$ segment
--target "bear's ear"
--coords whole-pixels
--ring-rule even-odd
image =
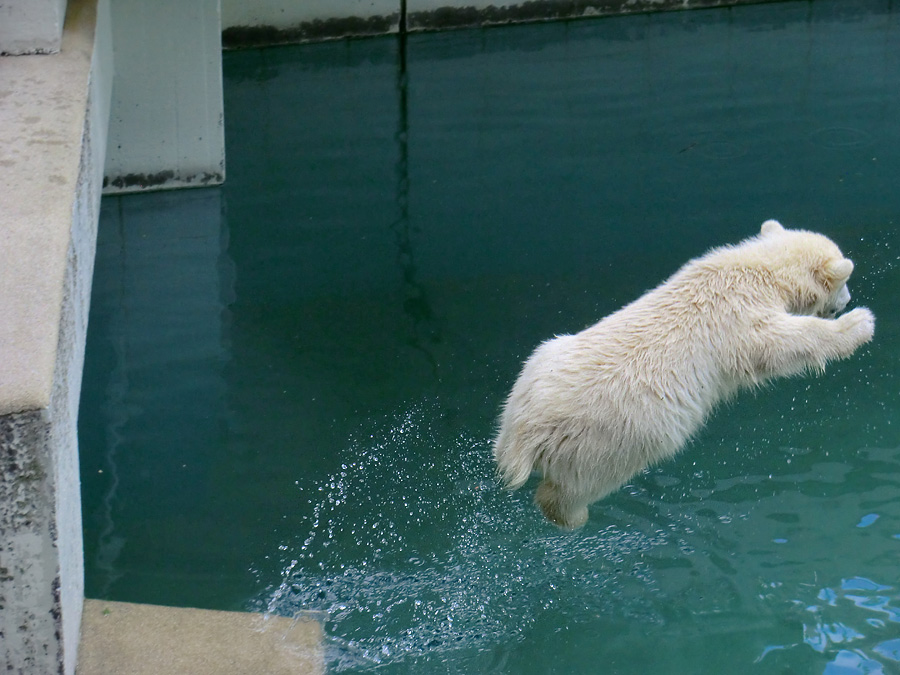
[[[847,280],[853,271],[854,265],[850,259],[845,258],[830,262],[826,265],[827,272],[834,286]]]
[[[854,265],[851,260],[844,258],[837,260],[830,260],[816,270],[815,275],[819,282],[829,289],[833,289],[838,287],[848,279],[854,269]]]
[[[775,233],[784,231],[783,226],[776,220],[771,219],[763,222],[760,232],[762,236],[767,236]]]

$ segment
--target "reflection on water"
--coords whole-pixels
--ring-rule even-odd
[[[80,427],[88,595],[130,601],[315,616],[325,621],[332,670],[390,673],[692,673],[847,672],[900,672],[896,559],[900,551],[899,321],[895,307],[900,288],[900,126],[900,33],[891,2],[820,0],[410,37],[405,47],[392,38],[225,54],[229,182],[220,189],[105,199],[99,239]],[[506,494],[495,483],[489,443],[501,402],[526,355],[544,338],[580,329],[637,296],[708,247],[744,238],[768,218],[824,231],[856,261],[852,302],[871,306],[879,321],[875,342],[822,377],[787,380],[742,396],[715,412],[706,429],[678,458],[649,470],[594,508],[583,531],[563,533],[541,520],[528,490]]]

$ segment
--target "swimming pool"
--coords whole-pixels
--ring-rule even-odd
[[[896,573],[900,544],[900,400],[895,379],[900,342],[894,297],[899,290],[900,29],[889,1],[791,3],[408,36],[322,44],[224,54],[229,182],[222,188],[107,198],[103,202],[80,421],[88,597],[211,608],[313,613],[325,621],[330,669],[336,672],[496,673],[900,672],[900,601]],[[500,405],[523,360],[542,339],[579,329],[641,294],[708,247],[748,237],[769,217],[827,233],[856,262],[851,303],[871,306],[878,319],[875,342],[822,376],[782,381],[723,406],[687,450],[592,508],[586,528],[564,534],[541,520],[528,492],[503,493],[494,480],[489,444]]]

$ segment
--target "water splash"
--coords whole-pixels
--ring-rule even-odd
[[[340,470],[318,486],[298,486],[314,503],[308,532],[281,547],[286,555],[281,583],[259,600],[260,610],[289,616],[314,610],[326,619],[328,666],[334,671],[369,667],[448,652],[478,653],[520,641],[541,614],[556,611],[562,598],[579,597],[578,612],[631,614],[643,621],[659,621],[652,606],[643,600],[656,586],[642,555],[669,540],[667,533],[646,534],[610,526],[569,535],[544,522],[534,510],[529,492],[505,493],[495,481],[489,441],[444,429],[437,406],[420,405],[396,416],[389,424],[351,438]]]

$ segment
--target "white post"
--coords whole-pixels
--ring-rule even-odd
[[[66,0],[0,0],[0,54],[16,55],[29,54],[46,54],[59,52],[67,4]]]
[[[104,192],[113,193],[213,185],[223,182],[225,175],[225,153],[221,53],[221,25],[219,0],[112,0],[113,44],[116,74],[114,78]]]

